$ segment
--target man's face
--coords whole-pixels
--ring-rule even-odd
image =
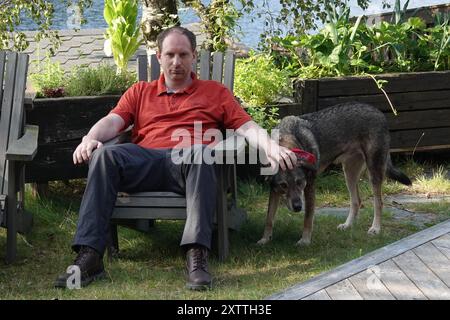
[[[196,52],[191,47],[191,45],[187,37],[181,34],[175,32],[168,35],[163,41],[161,51],[157,53],[158,60],[163,70],[166,81],[168,80],[173,83],[182,83],[190,78],[190,74],[192,70],[192,65],[196,58]]]

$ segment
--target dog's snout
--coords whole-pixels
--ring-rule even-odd
[[[302,210],[302,203],[299,199],[298,201],[294,201],[292,204],[292,208],[294,212],[298,212]]]

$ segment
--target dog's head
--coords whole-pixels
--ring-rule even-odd
[[[269,178],[271,191],[278,193],[285,198],[287,206],[290,211],[297,212],[301,211],[303,206],[304,190],[308,183],[310,183],[314,176],[317,170],[316,156],[299,148],[290,141],[282,138],[279,144],[289,148],[297,154],[297,162],[295,166],[292,170],[280,170],[274,175]]]

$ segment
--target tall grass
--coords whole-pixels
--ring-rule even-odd
[[[450,193],[450,180],[447,174],[447,170],[443,166],[439,166],[438,168],[433,170],[431,177],[424,174],[420,175],[416,180],[414,184],[412,189],[416,192],[441,194]]]

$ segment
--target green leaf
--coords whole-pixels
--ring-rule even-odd
[[[424,29],[426,28],[426,24],[425,21],[418,17],[412,17],[408,19],[407,25],[411,26],[414,29]]]
[[[340,55],[342,51],[342,45],[337,45],[333,50],[330,56],[329,57],[330,61],[335,64],[339,64],[340,60]]]

